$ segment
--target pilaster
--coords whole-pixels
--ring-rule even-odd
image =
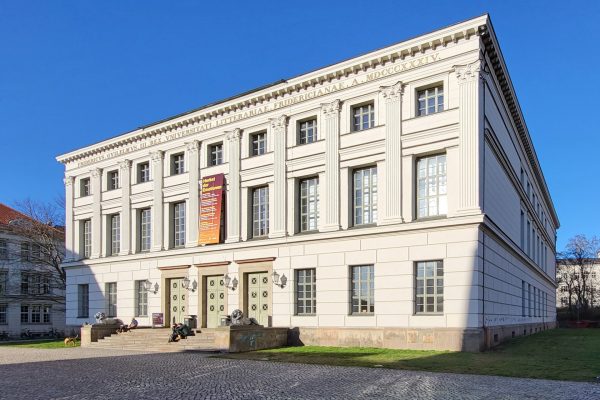
[[[188,206],[186,214],[186,247],[194,247],[198,246],[199,216],[199,188],[200,184],[199,173],[199,154],[200,142],[195,140],[186,144],[187,157],[189,168],[189,193]]]
[[[101,211],[102,189],[102,169],[96,168],[91,173],[91,180],[93,201],[92,210],[92,246],[90,258],[99,258],[101,253],[102,239],[102,218]]]
[[[164,151],[156,151],[151,153],[152,168],[153,176],[153,196],[152,219],[152,251],[160,251],[164,249],[163,242],[163,221],[164,217],[163,208],[163,185]]]
[[[380,209],[382,213],[379,224],[383,225],[399,223],[403,223],[402,208],[402,142],[401,138],[402,132],[402,107],[403,83],[398,82],[392,86],[381,88],[381,93],[385,101],[385,116],[386,120],[385,129],[385,150],[384,193],[385,195],[383,205]]]
[[[241,164],[240,157],[241,141],[242,129],[236,129],[226,134],[228,145],[228,163],[229,169],[227,186],[229,190],[226,197],[227,203],[226,224],[227,222],[227,234],[226,243],[240,242],[241,211],[240,202],[241,191],[240,180],[240,168]]]
[[[71,176],[67,176],[64,178],[65,190],[65,261],[67,262],[75,259],[75,253],[74,214],[73,210],[74,200],[74,184],[75,178]]]
[[[288,119],[287,115],[283,115],[270,120],[271,136],[273,138],[274,162],[274,176],[273,199],[272,208],[273,206],[273,221],[272,225],[273,229],[269,234],[270,238],[286,236],[286,194],[287,190],[286,173],[287,150],[286,143]]]
[[[120,217],[120,255],[126,255],[131,253],[131,239],[132,237],[131,230],[131,168],[132,162],[129,160],[124,160],[119,163],[119,181],[121,186],[122,196],[121,198],[122,202],[122,207]]]
[[[340,181],[339,158],[340,137],[339,126],[341,103],[339,99],[332,102],[321,105],[321,124],[322,135],[325,139],[326,143],[325,164],[325,186],[324,197],[322,197],[323,211],[324,222],[321,229],[323,231],[334,231],[340,229]]]
[[[459,165],[458,186],[459,193],[457,215],[481,213],[482,185],[481,163],[483,148],[483,104],[481,100],[482,86],[482,60],[477,60],[476,62],[462,66],[454,66],[459,88],[459,138],[458,161]]]

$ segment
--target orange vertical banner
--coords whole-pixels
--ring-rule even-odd
[[[199,244],[202,245],[220,243],[222,214],[222,206],[224,190],[224,173],[215,175],[203,177],[201,181],[200,198],[199,229],[200,227]]]

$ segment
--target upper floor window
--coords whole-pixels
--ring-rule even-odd
[[[90,178],[84,178],[80,180],[80,197],[90,196],[91,192],[91,187]]]
[[[351,289],[351,314],[374,314],[374,265],[365,265],[363,266],[355,266],[351,267]]]
[[[300,231],[313,231],[318,229],[319,205],[319,193],[318,178],[315,177],[301,180],[299,185],[300,195]]]
[[[374,103],[369,103],[363,105],[352,107],[353,131],[359,131],[371,128],[374,126]]]
[[[115,214],[110,217],[110,228],[111,242],[110,255],[117,255],[120,251],[120,214]]]
[[[308,120],[299,122],[298,127],[298,144],[307,144],[315,142],[318,140],[317,135],[317,119],[312,119]]]
[[[116,170],[108,173],[108,190],[113,190],[119,188],[119,174],[118,170]]]
[[[176,175],[183,174],[184,172],[184,153],[178,153],[171,156],[171,175]]]
[[[139,210],[139,229],[139,245],[140,251],[149,251],[151,247],[151,212],[150,208],[148,208]]]
[[[81,224],[82,230],[82,252],[83,258],[89,258],[91,255],[92,242],[91,233],[91,219],[83,220]]]
[[[259,237],[268,235],[269,231],[269,198],[268,187],[260,187],[254,189],[252,193],[252,237]]]
[[[438,155],[421,158],[417,161],[417,217],[422,218],[447,214],[447,197],[446,174],[446,155]]]
[[[443,85],[438,86],[429,88],[417,91],[417,116],[422,116],[436,113],[444,110],[444,100]]]
[[[222,143],[220,143],[209,146],[209,162],[210,166],[214,166],[219,165],[223,163],[223,147]]]
[[[265,154],[267,149],[267,132],[262,132],[251,135],[251,155],[254,156]]]
[[[8,259],[8,243],[6,239],[0,239],[0,260],[4,260]]]
[[[415,312],[418,314],[425,313],[443,313],[443,291],[444,287],[443,270],[443,265],[442,261],[416,262],[416,308]]]
[[[6,294],[6,290],[7,280],[8,275],[7,271],[0,271],[0,295],[4,295]]]
[[[26,272],[21,272],[21,294],[31,294],[35,295],[44,294],[48,294],[50,291],[50,278],[47,274]]]
[[[29,242],[21,242],[20,249],[20,257],[21,261],[31,261],[30,246]]]
[[[150,182],[150,166],[149,162],[142,162],[144,163],[139,163],[137,167],[137,174],[138,180],[137,178],[138,183]]]
[[[181,202],[173,205],[173,236],[172,241],[174,247],[181,247],[185,245],[185,202]]]
[[[377,171],[377,167],[370,167],[361,169],[355,170],[353,174],[354,220],[354,225],[372,224],[377,222],[377,198],[378,194]]]

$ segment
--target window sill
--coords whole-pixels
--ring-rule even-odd
[[[422,222],[433,221],[438,220],[447,219],[447,215],[445,214],[441,215],[432,216],[417,218],[413,221],[416,222]]]
[[[351,131],[344,133],[346,134],[350,134],[363,132],[375,129],[385,125],[375,125],[373,126],[365,129],[355,130],[349,130]]]
[[[376,314],[374,313],[352,313],[348,315],[352,317],[371,316],[373,316]]]
[[[360,229],[367,228],[377,227],[378,226],[377,223],[368,223],[370,224],[366,224],[354,225],[348,228],[348,230]]]
[[[294,317],[313,317],[317,316],[317,314],[294,314]]]
[[[422,312],[424,313],[415,313],[412,315],[417,317],[421,316],[442,316],[445,314],[443,313],[428,313]]]

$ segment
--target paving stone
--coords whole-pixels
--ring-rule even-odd
[[[142,399],[167,398],[182,399],[383,399],[562,399],[600,399],[600,384],[555,381],[395,370],[294,364],[210,358],[208,354],[194,352],[176,353],[152,353],[82,348],[70,349],[24,349],[1,347],[0,352],[0,376],[2,381],[0,399]]]

